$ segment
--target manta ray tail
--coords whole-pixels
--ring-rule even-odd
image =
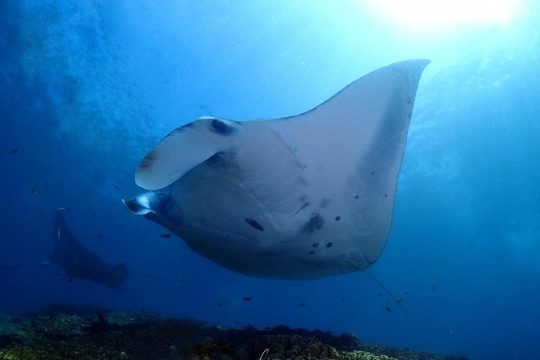
[[[410,315],[410,314],[403,304],[402,305],[403,300],[397,297],[379,280],[370,271],[366,270],[364,272],[369,279],[371,280],[382,290],[389,296],[391,297],[396,304],[405,314]]]

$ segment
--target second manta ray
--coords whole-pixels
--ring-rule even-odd
[[[233,121],[210,117],[204,117],[175,129],[144,157],[135,174],[135,184],[149,191],[124,201],[128,209],[165,227],[183,239],[193,250],[231,270],[254,276],[285,279],[313,279],[367,269],[380,256],[387,239],[391,222],[395,191],[419,80],[428,60],[409,60],[383,67],[360,78],[320,105],[305,113],[291,117],[261,121]]]

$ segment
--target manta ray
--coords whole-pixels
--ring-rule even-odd
[[[269,120],[235,121],[212,117],[203,117],[175,129],[162,139],[142,160],[135,173],[135,184],[148,191],[123,201],[130,212],[143,216],[168,229],[186,242],[196,252],[231,270],[252,276],[281,279],[317,279],[366,269],[378,259],[385,245],[390,229],[397,181],[401,165],[419,80],[429,60],[406,60],[378,69],[353,82],[319,106],[299,115]]]
[[[50,255],[50,259],[56,264],[65,270],[65,274],[69,279],[78,278],[101,284],[116,289],[120,288],[125,281],[127,276],[127,271],[126,264],[110,264],[84,247],[77,239],[68,226],[61,210],[56,210],[54,222],[55,226],[53,253]]]

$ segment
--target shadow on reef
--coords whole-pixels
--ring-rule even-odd
[[[114,312],[97,309],[92,312],[88,308],[80,312],[48,311],[23,317],[0,316],[0,359],[185,359],[237,359],[242,360],[261,359],[324,359],[377,360],[381,359],[450,360],[467,359],[462,355],[443,355],[415,352],[404,349],[378,346],[362,341],[352,334],[336,335],[318,330],[293,329],[283,326],[260,329],[250,327],[231,329],[207,325],[190,319],[170,319],[143,312],[132,313]]]

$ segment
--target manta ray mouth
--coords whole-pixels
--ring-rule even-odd
[[[154,214],[164,218],[167,214],[168,207],[175,205],[170,202],[174,202],[167,190],[162,190],[160,191],[151,191],[140,194],[126,200],[122,199],[123,203],[129,211],[137,215],[147,215]]]
[[[171,218],[177,226],[181,223],[181,212],[178,206],[172,197],[170,196],[168,191],[161,190],[156,192],[152,191],[146,192],[127,199],[122,199],[122,203],[131,213],[142,216],[161,225],[174,231],[175,226],[171,226]]]
[[[151,209],[150,204],[149,195],[152,195],[152,193],[144,193],[128,199],[122,199],[122,202],[127,209],[131,212],[137,215],[146,215],[150,213],[154,213],[153,209]]]

